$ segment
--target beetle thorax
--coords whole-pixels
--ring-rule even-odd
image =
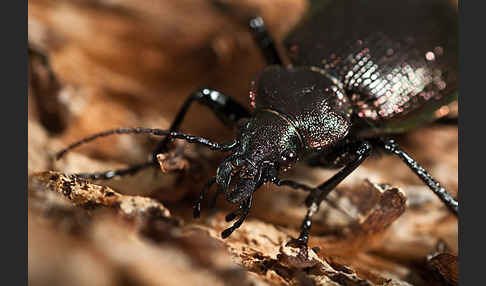
[[[299,154],[302,148],[302,139],[298,131],[291,121],[286,118],[285,115],[277,111],[269,109],[263,109],[256,112],[254,117],[251,119],[241,128],[239,138],[243,157],[250,159],[256,164],[268,161],[276,163],[289,152]]]
[[[254,192],[259,186],[273,177],[280,171],[291,168],[298,158],[301,153],[302,147],[302,142],[299,134],[295,127],[282,115],[275,111],[269,110],[262,110],[255,113],[255,115],[244,124],[241,129],[238,137],[239,145],[231,155],[227,157],[219,167],[217,173],[217,182],[225,194],[228,201],[235,203],[240,203]]]

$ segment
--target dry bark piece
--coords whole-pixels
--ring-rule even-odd
[[[335,241],[342,247],[335,249],[336,244],[327,245],[323,243],[326,239],[322,239],[315,236],[311,236],[311,245],[315,245],[317,241],[320,248],[319,255],[326,257],[332,253],[344,256],[354,256],[358,253],[365,251],[374,244],[389,226],[393,222],[405,211],[406,205],[406,199],[403,193],[398,189],[385,186],[381,186],[367,182],[370,191],[374,190],[377,195],[378,193],[376,204],[368,212],[360,224],[352,229],[347,236]],[[374,282],[361,278],[353,269],[335,262],[331,266],[324,264],[317,254],[311,249],[282,246],[278,257],[278,261],[287,267],[298,268],[319,267],[332,281],[346,285],[374,285]],[[392,281],[374,275],[375,280],[380,281]],[[330,272],[329,269],[333,269],[334,272]],[[332,249],[332,251],[325,251]]]
[[[30,217],[29,230],[34,233],[29,237],[39,239],[39,223],[43,224],[44,232],[51,238],[49,242],[56,244],[60,237],[67,241],[64,260],[69,261],[70,265],[64,267],[57,264],[63,255],[59,253],[64,248],[65,241],[52,254],[53,258],[47,260],[45,269],[60,267],[60,278],[47,271],[61,286],[71,276],[73,285],[87,285],[85,281],[99,281],[104,278],[109,280],[97,285],[116,285],[126,280],[138,285],[177,285],[182,281],[191,285],[223,285],[230,280],[232,285],[252,285],[253,279],[249,278],[246,272],[232,262],[222,243],[199,231],[180,232],[180,224],[175,223],[168,212],[161,213],[163,206],[148,198],[121,195],[108,188],[88,183],[81,179],[56,172],[46,172],[32,175],[29,180],[29,213],[36,214]],[[71,252],[83,257],[77,262],[90,267],[93,263],[91,254],[96,253],[102,257],[97,260],[109,274],[105,277],[94,277],[82,280],[81,273],[75,275],[77,263]],[[100,212],[85,212],[97,205],[112,207],[124,215],[115,217],[112,213]],[[81,227],[74,232],[53,221],[79,220],[79,216],[86,220],[77,222]],[[29,272],[39,282],[52,279],[39,273],[40,267]],[[29,261],[39,262],[40,251],[29,252]],[[56,236],[55,233],[67,231],[76,236],[75,240],[64,234]],[[135,224],[130,223],[125,218],[139,218]],[[97,276],[103,276],[98,272],[93,273]],[[41,222],[47,219],[49,223]]]
[[[239,263],[249,270],[257,274],[267,281],[287,285],[304,285],[308,283],[319,285],[410,285],[401,279],[405,276],[391,275],[382,276],[379,271],[372,272],[370,265],[374,264],[364,260],[362,264],[357,264],[358,270],[349,262],[356,259],[357,254],[367,250],[367,247],[358,248],[351,246],[354,252],[349,254],[349,258],[341,263],[335,261],[331,264],[327,263],[330,253],[320,250],[318,255],[309,248],[306,252],[299,248],[284,246],[291,238],[287,233],[293,233],[293,231],[260,222],[249,218],[232,236],[223,241],[229,246],[234,256],[239,258]],[[403,212],[405,205],[405,198],[399,190],[389,187],[384,189],[377,185],[368,182],[364,185],[370,189],[366,192],[378,192],[376,204],[366,211],[368,215],[363,218],[363,225],[357,228],[361,233],[357,231],[356,236],[364,236],[368,239],[384,232],[392,221]],[[216,238],[220,239],[219,232],[226,227],[223,214],[219,214],[211,218],[211,222],[207,231]],[[312,241],[325,240],[329,237],[317,237],[314,233],[311,237]]]
[[[452,285],[458,285],[458,256],[448,253],[438,253],[428,258],[427,262],[433,272],[443,279],[447,284]]]
[[[157,157],[158,162],[160,166],[162,172],[165,173],[173,171],[178,171],[187,170],[189,167],[189,162],[178,156],[171,153],[167,153],[169,154],[158,154]]]
[[[384,191],[376,207],[372,211],[360,225],[359,233],[354,234],[364,233],[370,235],[375,235],[383,232],[387,228],[399,217],[403,214],[406,208],[406,199],[405,194],[396,188],[389,188]]]
[[[458,228],[457,219],[427,187],[410,185],[405,190],[408,200],[414,202],[414,206],[409,208],[395,223],[390,226],[390,229],[380,243],[374,247],[373,251],[378,254],[384,257],[393,257],[398,261],[405,263],[422,263],[425,257],[435,250],[438,242],[444,241],[453,254],[457,255],[458,251]],[[420,205],[416,204],[420,201]]]
[[[282,246],[280,249],[280,253],[277,257],[280,263],[286,266],[296,268],[305,268],[312,267],[319,263],[319,259],[316,253],[312,249],[302,248],[287,246]]]
[[[109,187],[97,185],[90,183],[86,180],[73,176],[68,176],[58,172],[48,171],[31,175],[29,179],[29,185],[36,184],[40,184],[44,185],[45,190],[53,191],[62,195],[76,205],[85,206],[95,206],[99,205],[114,208],[127,217],[142,217],[144,216],[162,218],[171,218],[170,211],[160,203],[152,199],[144,197],[123,195],[118,193]],[[36,188],[37,190],[42,188]]]
[[[374,207],[370,209],[366,215],[360,219],[362,221],[355,225],[351,225],[349,229],[337,237],[325,237],[321,238],[316,236],[311,236],[309,244],[317,246],[321,249],[321,253],[328,255],[353,256],[358,252],[363,252],[374,247],[380,241],[388,227],[403,214],[406,208],[406,198],[403,192],[396,188],[387,186],[382,186],[366,181],[365,187],[377,194],[379,199]]]
[[[156,158],[160,166],[162,173],[166,173],[174,171],[182,171],[187,170],[191,167],[190,161],[193,161],[199,157],[194,151],[187,150],[188,144],[179,140],[173,143],[174,147],[166,153],[157,154]]]
[[[279,263],[291,269],[302,269],[301,275],[296,275],[293,273],[296,278],[306,278],[311,285],[380,285],[410,285],[406,282],[393,279],[388,279],[381,277],[376,277],[374,278],[380,282],[376,283],[363,277],[351,267],[334,262],[330,264],[325,260],[321,259],[313,250],[306,250],[302,248],[297,248],[282,246],[278,258]]]

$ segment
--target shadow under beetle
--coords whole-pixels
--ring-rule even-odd
[[[126,169],[92,174],[77,174],[82,177],[103,179],[134,173],[146,167],[157,165],[154,155],[167,151],[167,143],[174,138],[205,145],[214,150],[232,152],[219,166],[216,175],[204,186],[194,210],[194,216],[199,218],[202,198],[214,182],[229,202],[239,205],[239,209],[226,217],[227,222],[239,218],[232,226],[221,233],[225,239],[244,222],[251,208],[253,194],[263,184],[268,182],[310,192],[305,202],[308,207],[299,238],[290,242],[303,246],[307,246],[312,217],[318,210],[320,204],[332,190],[367,158],[375,147],[399,157],[457,216],[458,203],[439,183],[393,141],[382,136],[405,131],[433,119],[435,110],[457,98],[458,76],[458,25],[456,8],[447,0],[424,1],[420,0],[398,1],[377,0],[371,1],[336,0],[332,1],[312,1],[309,15],[283,42],[292,64],[285,66],[274,43],[267,30],[261,17],[250,18],[249,27],[269,66],[263,70],[253,85],[250,94],[251,113],[230,97],[216,90],[205,88],[192,93],[182,106],[169,130],[142,128],[122,128],[99,133],[75,143],[59,153],[59,158],[68,150],[99,137],[113,134],[144,133],[165,136],[149,162]],[[224,123],[239,127],[238,136],[232,143],[222,145],[204,138],[177,132],[189,107],[195,101],[210,108]],[[311,187],[292,181],[278,179],[279,173],[291,167],[298,160],[304,160],[312,165],[342,167],[335,175],[319,186]]]

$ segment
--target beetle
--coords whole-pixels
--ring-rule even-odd
[[[58,153],[58,158],[71,149],[99,137],[115,134],[151,134],[165,136],[153,155],[167,151],[167,142],[173,138],[201,144],[213,149],[230,153],[219,166],[214,177],[204,186],[194,210],[194,216],[199,218],[202,200],[211,185],[216,184],[229,202],[239,205],[238,210],[226,216],[227,222],[239,218],[233,225],[222,232],[222,237],[226,238],[243,223],[250,211],[253,193],[266,182],[309,191],[306,203],[308,210],[302,224],[300,236],[288,243],[307,247],[312,218],[328,194],[366,159],[374,149],[381,149],[400,158],[444,203],[456,216],[459,208],[457,201],[421,166],[394,141],[384,136],[403,132],[432,120],[437,109],[457,99],[458,75],[458,44],[457,11],[450,1],[438,0],[425,1],[417,0],[398,1],[376,0],[371,1],[353,0],[313,1],[309,15],[288,35],[283,44],[292,63],[284,65],[278,50],[261,17],[251,17],[249,27],[268,64],[252,84],[250,95],[251,112],[230,97],[214,89],[204,88],[191,94],[177,114],[169,130],[145,128],[121,128],[99,133],[75,143]],[[238,135],[232,142],[225,144],[216,143],[204,138],[177,132],[192,102],[197,102],[208,107],[225,123],[238,127]],[[312,187],[293,181],[279,179],[279,174],[292,167],[300,159],[314,166],[341,167],[335,175],[317,187]],[[157,165],[153,157],[149,162],[121,170],[90,174],[77,174],[84,178],[105,179],[137,172],[144,167]]]

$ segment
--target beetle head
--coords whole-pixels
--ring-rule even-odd
[[[277,114],[267,111],[257,113],[249,120],[241,126],[238,139],[239,145],[231,155],[224,160],[217,170],[216,182],[224,193],[228,202],[242,204],[259,186],[275,177],[279,171],[284,171],[292,167],[297,160],[301,150],[301,143],[295,129],[283,118]]]

